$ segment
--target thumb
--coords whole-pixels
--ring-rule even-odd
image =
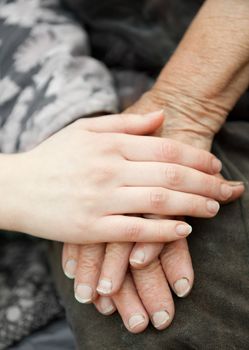
[[[144,135],[152,133],[161,126],[164,120],[163,110],[143,115],[135,114],[121,114],[105,116],[87,119],[82,120],[84,128],[89,131],[98,132],[110,132],[131,134],[138,135]]]
[[[245,190],[245,187],[243,182],[241,181],[231,181],[224,179],[224,177],[220,174],[216,175],[220,178],[227,184],[231,187],[233,191],[231,196],[224,202],[223,202],[224,204],[232,202],[236,200],[241,197]]]

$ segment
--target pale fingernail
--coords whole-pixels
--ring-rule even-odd
[[[144,263],[145,259],[145,252],[142,250],[139,250],[135,251],[135,252],[130,259],[130,263],[140,264]]]
[[[130,329],[134,329],[137,326],[144,323],[145,321],[145,317],[141,314],[137,314],[130,317],[130,318],[128,322],[129,326]]]
[[[222,169],[222,162],[219,160],[215,158],[212,160],[212,169],[214,173],[220,173]]]
[[[218,210],[219,212],[220,207],[219,203],[215,201],[211,200],[208,200],[207,203],[207,207],[208,211],[212,214],[217,214]]]
[[[235,187],[238,186],[244,186],[244,182],[242,181],[229,181],[229,186]]]
[[[152,316],[152,321],[155,328],[159,328],[167,323],[170,318],[168,312],[164,311],[157,311],[159,312],[155,312]]]
[[[67,277],[71,279],[74,279],[76,274],[77,262],[76,260],[72,259],[71,259],[67,261],[65,265],[64,272]]]
[[[90,303],[92,300],[93,295],[93,291],[91,287],[87,285],[83,284],[78,284],[75,290],[75,297],[78,302],[83,303]]]
[[[189,281],[187,278],[182,278],[178,280],[174,283],[174,288],[175,292],[178,297],[185,297],[189,292],[191,288]]]
[[[101,297],[100,301],[100,305],[101,311],[104,315],[108,315],[112,314],[115,310],[116,309],[111,299],[107,297]]]
[[[233,191],[231,187],[230,186],[226,184],[222,184],[220,190],[221,194],[224,199],[227,199],[232,196]]]
[[[180,224],[176,226],[176,233],[181,236],[185,236],[190,234],[192,231],[192,227],[190,225],[186,224]]]
[[[157,116],[163,114],[163,111],[165,110],[162,109],[151,113],[149,113],[145,114],[145,117],[150,118],[155,117],[153,116]]]
[[[102,294],[107,294],[111,293],[112,289],[112,281],[108,279],[101,279],[98,284],[97,289],[98,292]]]

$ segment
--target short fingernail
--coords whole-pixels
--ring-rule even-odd
[[[67,261],[65,265],[64,272],[67,277],[71,279],[74,279],[75,277],[77,265],[77,261],[73,259],[71,259]]]
[[[130,259],[130,263],[140,264],[144,263],[145,259],[145,252],[142,250],[139,250],[135,251],[135,252]]]
[[[153,116],[157,116],[163,114],[163,111],[165,110],[162,109],[151,113],[149,113],[145,114],[145,117],[150,118],[155,117]]]
[[[190,234],[192,231],[192,227],[190,225],[186,224],[180,224],[176,226],[176,233],[181,236],[185,236]]]
[[[174,288],[175,292],[178,297],[185,297],[189,292],[191,288],[189,281],[187,278],[182,278],[178,280],[174,283]]]
[[[229,186],[235,187],[238,186],[244,186],[244,182],[242,181],[229,181]]]
[[[221,195],[223,199],[227,199],[232,196],[233,191],[231,187],[232,186],[230,186],[226,184],[222,184],[220,189]]]
[[[101,311],[104,315],[108,315],[112,314],[115,310],[116,309],[111,299],[107,297],[101,297],[100,301],[100,305]]]
[[[130,317],[130,318],[128,322],[130,330],[131,329],[133,329],[139,325],[143,324],[145,321],[145,317],[141,314],[137,314]]]
[[[157,311],[159,312],[155,312],[152,316],[152,321],[155,328],[159,328],[163,326],[167,323],[170,318],[168,312],[164,311]]]
[[[219,203],[215,201],[211,200],[208,200],[207,203],[207,207],[208,211],[212,214],[216,214],[219,211],[220,207]]]
[[[108,279],[101,279],[98,284],[97,289],[98,292],[102,294],[107,294],[111,293],[112,289],[112,281]]]
[[[75,293],[75,297],[78,302],[83,303],[90,303],[92,300],[93,295],[93,291],[91,287],[87,285],[83,284],[80,284],[76,286]]]
[[[222,168],[222,162],[219,160],[215,158],[212,160],[212,169],[214,173],[218,173],[221,172]]]

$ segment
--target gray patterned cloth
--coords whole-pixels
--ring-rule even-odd
[[[2,152],[12,152],[29,149],[56,131],[79,117],[101,112],[114,112],[117,108],[117,100],[112,83],[112,78],[105,66],[90,56],[87,34],[79,24],[66,12],[60,7],[57,0],[18,0],[12,1],[0,0],[0,65],[1,69],[0,76],[0,115],[1,119],[0,148]]]
[[[0,0],[0,151],[7,153],[26,151],[66,125],[81,117],[102,113],[109,113],[117,111],[118,100],[114,90],[112,77],[105,66],[90,56],[90,50],[86,32],[75,20],[68,11],[64,11],[58,0]],[[47,323],[51,320],[62,315],[63,309],[57,297],[49,271],[43,242],[21,235],[0,233],[0,349],[4,349]]]

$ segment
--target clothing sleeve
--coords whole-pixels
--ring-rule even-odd
[[[90,49],[87,34],[84,29],[69,12],[64,9],[58,0],[1,0],[0,5],[0,151],[8,153],[30,149],[43,140],[66,125],[81,117],[102,113],[111,113],[116,112],[118,103],[111,75],[104,65],[90,56]]]

